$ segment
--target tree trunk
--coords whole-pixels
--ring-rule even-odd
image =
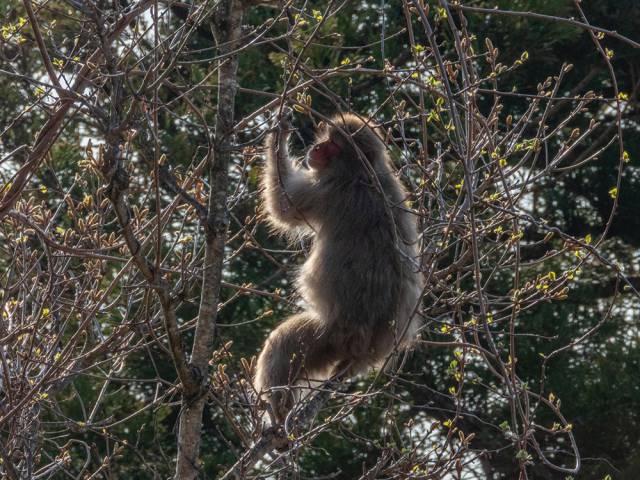
[[[242,22],[242,6],[238,0],[222,0],[215,12],[214,33],[219,49],[218,77],[219,81],[214,148],[209,160],[209,179],[211,188],[208,203],[207,221],[205,226],[206,240],[200,306],[190,363],[195,374],[201,376],[203,386],[207,377],[208,363],[213,351],[216,321],[228,224],[227,200],[228,166],[230,161],[234,122],[234,106],[237,89],[237,75],[238,58],[235,52],[238,48]],[[199,454],[201,441],[202,416],[206,399],[206,390],[200,388],[195,391],[183,391],[183,402],[179,425],[178,440],[178,453],[175,480],[185,480],[197,478],[200,468]]]

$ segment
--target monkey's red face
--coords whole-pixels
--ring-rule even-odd
[[[327,167],[335,157],[337,157],[342,152],[342,148],[335,142],[331,140],[327,140],[315,145],[311,150],[309,154],[309,166],[316,170],[321,170]]]

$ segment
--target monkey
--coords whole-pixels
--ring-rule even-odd
[[[304,381],[323,381],[338,375],[348,377],[381,367],[392,353],[411,347],[421,324],[419,310],[424,280],[418,265],[418,234],[416,217],[405,205],[407,194],[394,172],[386,147],[376,129],[354,114],[338,113],[328,122],[320,122],[315,141],[306,154],[307,169],[295,165],[289,156],[288,143],[292,129],[288,119],[281,120],[265,137],[266,165],[261,177],[263,202],[270,225],[275,232],[295,237],[296,233],[313,235],[312,246],[308,257],[297,273],[296,288],[307,306],[303,311],[288,318],[273,330],[266,340],[257,360],[254,387],[270,402],[276,422],[283,422],[296,400],[290,389]]]

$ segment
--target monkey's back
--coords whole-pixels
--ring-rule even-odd
[[[362,364],[359,369],[379,363],[395,345],[401,343],[400,335],[405,332],[420,291],[419,278],[407,259],[415,254],[415,246],[402,241],[415,241],[415,226],[404,209],[388,207],[383,197],[369,185],[357,183],[348,186],[348,198],[344,193],[326,198],[326,207],[331,213],[326,216],[328,220],[319,224],[311,254],[300,270],[298,284],[300,292],[326,324],[323,335],[330,337],[330,342],[347,360],[353,359]],[[399,197],[399,190],[388,192]],[[334,199],[349,199],[339,204]],[[414,329],[410,329],[406,336],[414,334]],[[393,189],[399,189],[399,184],[394,184]]]

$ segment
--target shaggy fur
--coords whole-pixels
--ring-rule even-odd
[[[359,118],[349,114],[340,114],[318,132],[315,151],[335,153],[335,147],[324,148],[331,141],[340,149],[322,168],[308,170],[295,167],[289,157],[287,147],[290,128],[283,124],[268,136],[266,143],[267,162],[263,182],[264,201],[271,225],[278,233],[289,234],[302,231],[314,234],[312,251],[297,275],[297,287],[308,306],[304,312],[288,318],[269,335],[258,359],[255,382],[257,390],[264,393],[273,387],[295,385],[306,379],[322,380],[344,370],[349,376],[380,366],[395,351],[408,346],[415,337],[421,321],[414,313],[419,303],[424,281],[415,264],[417,257],[417,230],[414,216],[403,207],[406,194],[394,173],[384,145],[376,133]],[[293,403],[294,397],[281,388],[267,394],[277,418],[281,422]]]

